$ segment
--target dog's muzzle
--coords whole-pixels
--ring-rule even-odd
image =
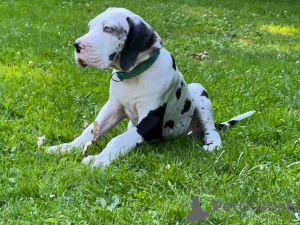
[[[80,53],[81,51],[82,49],[83,51],[84,47],[81,43],[81,41],[76,41],[74,44],[74,46],[76,50],[77,53]]]
[[[77,54],[81,54],[79,53],[83,52],[81,51],[85,49],[85,45],[82,44],[81,41],[77,40],[78,41],[75,41],[74,45],[76,52],[76,60],[79,65],[84,68],[85,67],[88,65],[83,61],[85,60],[80,59],[79,55]]]

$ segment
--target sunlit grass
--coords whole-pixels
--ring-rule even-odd
[[[266,31],[277,34],[290,35],[298,35],[300,34],[300,30],[294,27],[295,26],[281,25],[274,25],[273,23],[269,25],[265,25],[261,27],[261,30]]]

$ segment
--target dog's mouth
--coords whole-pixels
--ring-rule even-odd
[[[82,59],[78,59],[77,62],[78,63],[80,67],[84,68],[88,66]]]
[[[94,57],[88,58],[85,56],[80,55],[80,56],[77,54],[75,54],[75,60],[80,67],[82,68],[86,68],[87,66],[98,69],[99,70],[103,70],[107,68],[108,68],[109,65],[105,65],[109,63],[110,62],[105,62],[103,63],[100,58],[101,57]]]

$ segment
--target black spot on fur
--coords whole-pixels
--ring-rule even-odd
[[[174,126],[175,124],[173,120],[170,120],[166,122],[164,128],[165,128],[169,127],[170,129],[174,129]]]
[[[175,71],[176,71],[176,65],[173,55],[171,53],[172,61],[172,66]]]
[[[142,137],[145,141],[149,141],[157,139],[162,139],[163,117],[164,118],[166,108],[166,104],[163,105],[154,110],[151,110],[146,117],[142,119],[140,123],[135,127],[137,127],[137,131]]]
[[[109,60],[112,61],[113,61],[117,53],[112,53],[114,54],[109,55]]]
[[[236,125],[235,124],[238,122],[236,120],[231,120],[227,122],[231,125],[230,126]]]
[[[183,87],[184,86],[184,82],[182,80],[181,82],[181,86]]]
[[[156,40],[156,35],[152,29],[146,26],[146,24],[142,22],[138,24],[135,24],[128,16],[126,19],[129,25],[129,31],[125,45],[121,53],[120,63],[122,70],[126,71],[130,69],[135,63],[137,59],[139,53],[143,52],[150,49],[152,47]]]
[[[221,124],[215,124],[215,126],[217,130],[221,130],[227,127],[225,126],[227,125]]]
[[[181,88],[180,88],[176,91],[176,95],[177,99],[179,99],[181,95]]]
[[[208,94],[204,89],[203,92],[202,91],[201,96],[203,96],[207,98],[209,98]]]
[[[229,126],[228,125],[220,124],[215,124],[216,129],[219,130],[226,129],[226,128],[230,126],[234,126],[238,121],[234,120],[229,120],[231,121],[228,121]]]
[[[181,112],[181,114],[185,114],[183,113],[188,112],[191,106],[191,101],[188,99],[186,99],[185,102],[184,107]]]

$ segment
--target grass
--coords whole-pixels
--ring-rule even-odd
[[[299,2],[290,0],[282,1],[236,0],[228,1],[206,0],[177,0],[165,3],[156,0],[130,1],[119,0],[86,2],[77,0],[71,1],[11,1],[5,0],[0,5],[0,80],[0,224],[178,224],[182,224],[183,214],[179,204],[187,198],[198,197],[203,209],[211,213],[203,224],[293,224],[300,223],[291,211],[260,211],[255,209],[248,212],[225,211],[221,209],[213,212],[212,201],[219,201],[229,203],[246,201],[279,203],[288,201],[296,203],[300,210],[300,135],[300,36]],[[109,71],[100,72],[90,68],[82,70],[75,64],[73,54],[73,41],[86,32],[88,21],[110,6],[125,7],[142,16],[161,35],[165,47],[171,51],[187,82],[200,82],[207,88],[214,105],[214,117],[216,121],[222,121],[249,110],[258,111],[253,117],[222,133],[223,148],[210,154],[204,153],[201,141],[183,137],[177,139],[144,144],[121,159],[117,160],[104,170],[91,169],[81,163],[82,157],[80,151],[56,156],[45,154],[46,146],[67,142],[82,132],[84,121],[92,122],[108,96]],[[90,154],[95,154],[103,149],[110,139],[126,130],[126,120],[102,138],[98,146],[91,147]],[[203,61],[192,58],[192,53],[208,51],[210,58]],[[37,138],[45,134],[47,139],[41,150],[37,148]],[[185,207],[185,216],[190,212],[191,201]]]

